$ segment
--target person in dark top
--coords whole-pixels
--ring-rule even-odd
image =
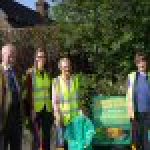
[[[141,52],[137,52],[135,56],[135,63],[138,71],[132,72],[128,75],[128,88],[127,92],[128,110],[129,116],[131,120],[133,129],[132,136],[132,147],[135,148],[145,150],[150,149],[150,144],[147,144],[150,142],[148,139],[148,126],[150,127],[150,102],[150,72],[148,72],[148,57],[145,53],[140,51]]]
[[[0,66],[1,85],[0,87],[1,97],[0,101],[1,115],[2,119],[1,120],[1,131],[4,140],[3,147],[1,147],[1,150],[8,150],[8,147],[10,147],[10,150],[21,150],[22,144],[21,146],[22,136],[22,118],[21,99],[21,81],[19,77],[19,74],[15,66],[16,58],[16,47],[12,44],[8,44],[2,47],[2,63]]]

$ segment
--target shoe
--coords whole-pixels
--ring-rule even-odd
[[[66,150],[63,148],[56,148],[56,150]]]
[[[135,144],[132,144],[132,150],[137,150]]]

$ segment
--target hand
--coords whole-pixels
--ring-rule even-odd
[[[132,118],[130,119],[134,120],[134,115],[133,115],[129,117]]]
[[[133,110],[130,114],[130,118],[134,119],[135,118]]]
[[[56,126],[59,126],[60,124],[60,120],[59,120],[55,118],[55,121],[54,122]]]
[[[60,115],[57,113],[55,113],[54,120],[56,126],[59,125],[60,125]]]
[[[133,121],[135,118],[134,113],[130,113],[129,115],[130,121]]]

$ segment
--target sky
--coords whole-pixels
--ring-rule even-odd
[[[15,0],[20,3],[33,9],[35,9],[35,1],[37,0]]]
[[[35,10],[35,2],[37,2],[37,0],[14,0],[26,6]],[[50,3],[51,0],[45,0]]]

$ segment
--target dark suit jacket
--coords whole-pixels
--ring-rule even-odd
[[[9,131],[7,132],[13,131],[13,125],[14,127],[18,125],[20,126],[22,121],[22,111],[21,98],[22,100],[21,92],[19,93],[17,97],[18,98],[16,101],[16,94],[12,92],[9,86],[8,85],[8,79],[4,73],[4,71],[2,65],[0,65],[0,97],[0,131]],[[21,81],[17,75],[17,80],[21,88]]]

